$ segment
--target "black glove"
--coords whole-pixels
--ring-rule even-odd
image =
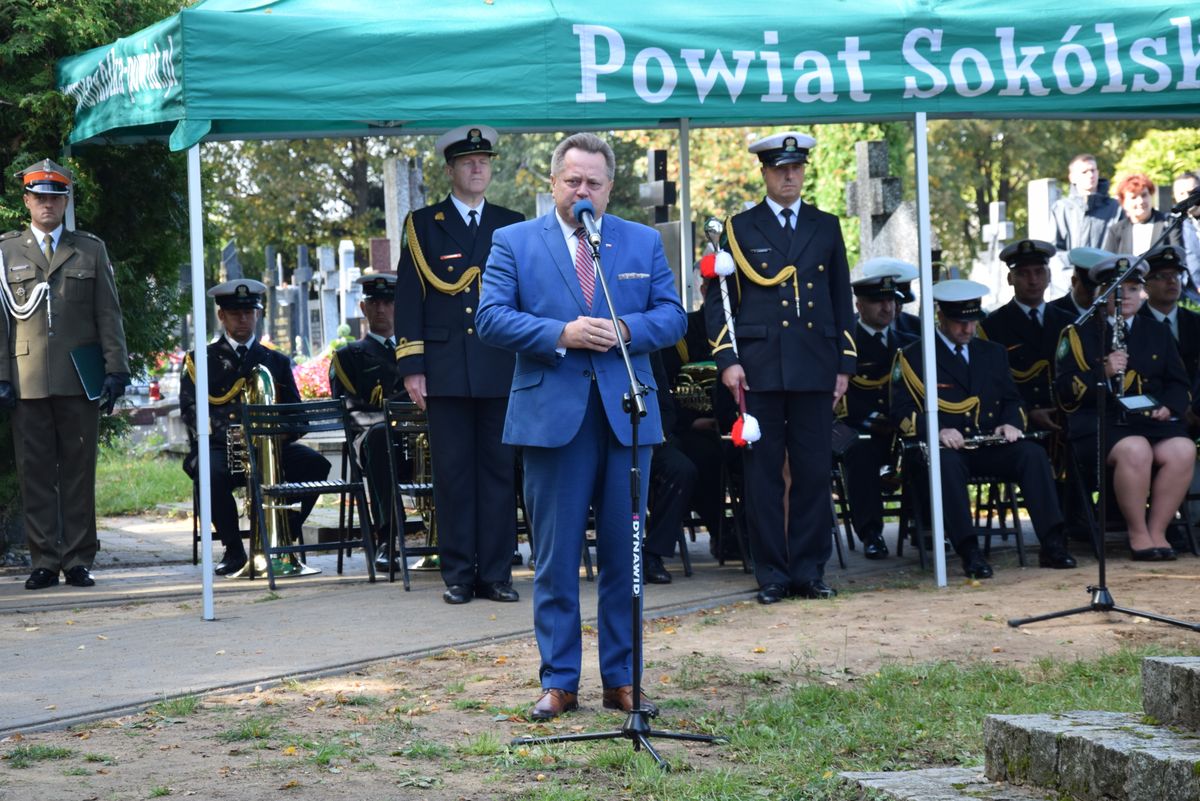
[[[99,400],[99,408],[102,413],[109,415],[113,413],[116,401],[124,394],[125,388],[129,381],[129,375],[125,373],[110,373],[105,376]]]
[[[16,403],[16,396],[11,382],[7,381],[0,381],[0,409],[11,409],[15,407]]]

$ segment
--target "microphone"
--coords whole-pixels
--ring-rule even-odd
[[[572,208],[572,214],[584,227],[589,241],[593,247],[598,248],[601,241],[601,237],[595,221],[595,212],[593,204],[588,198],[576,201]]]
[[[1195,206],[1200,205],[1200,186],[1191,192],[1187,197],[1172,207],[1170,213],[1175,214],[1180,214]]]

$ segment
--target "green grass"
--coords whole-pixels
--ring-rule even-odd
[[[5,754],[4,758],[12,768],[27,768],[35,762],[49,760],[59,760],[66,759],[72,756],[74,752],[68,748],[34,744],[34,745],[18,746]]]
[[[815,674],[809,683],[789,689],[759,685],[764,697],[744,707],[732,703],[728,709],[688,718],[684,729],[728,736],[729,744],[689,752],[666,740],[654,741],[673,768],[671,772],[660,772],[645,754],[635,754],[627,743],[594,744],[578,747],[557,746],[524,756],[514,750],[496,766],[527,776],[539,753],[552,754],[554,761],[537,767],[548,779],[516,796],[525,801],[576,801],[580,784],[588,786],[587,797],[669,798],[673,801],[739,801],[750,798],[820,801],[859,801],[859,791],[838,779],[839,771],[904,770],[934,766],[979,765],[983,760],[982,726],[985,715],[1065,712],[1079,709],[1136,712],[1140,709],[1140,671],[1142,658],[1162,651],[1123,651],[1091,661],[1061,662],[1046,659],[1023,671],[984,663],[887,666],[851,684],[832,686]],[[709,660],[697,660],[687,668],[693,674],[720,667]],[[655,723],[663,729],[675,729],[670,718]],[[579,756],[585,760],[582,766],[568,764]],[[705,765],[690,764],[704,756]]]
[[[166,786],[155,786],[150,789],[149,793],[149,797],[153,798],[169,796],[172,792],[171,788]]]
[[[98,516],[108,516],[139,513],[163,503],[185,502],[191,499],[192,483],[183,471],[177,459],[150,455],[133,455],[120,445],[101,448],[97,465],[96,486],[96,512]]]
[[[150,714],[167,718],[174,718],[185,717],[193,714],[199,710],[201,705],[201,700],[199,696],[191,695],[187,695],[176,698],[165,699],[155,704],[148,710]]]
[[[493,756],[502,753],[507,746],[498,735],[490,732],[484,732],[472,737],[458,747],[459,751],[465,755],[478,756]]]
[[[273,734],[276,723],[274,718],[252,717],[238,722],[234,727],[218,734],[218,739],[224,742],[237,742],[259,740],[266,740]]]

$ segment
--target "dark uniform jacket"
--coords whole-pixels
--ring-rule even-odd
[[[274,403],[300,403],[301,398],[292,373],[291,360],[283,353],[268,348],[257,342],[250,346],[243,361],[238,359],[238,355],[225,337],[221,337],[207,347],[208,358],[210,449],[224,448],[226,444],[226,433],[230,425],[241,425],[242,390],[253,367],[260,364],[267,367],[274,381]],[[196,396],[194,352],[188,352],[180,388],[180,411],[189,432],[193,450],[197,441],[196,416]]]
[[[507,397],[510,391],[514,365],[514,354],[480,343],[475,326],[475,314],[479,305],[481,280],[495,229],[522,221],[522,214],[488,202],[484,204],[478,232],[473,241],[459,211],[448,197],[440,203],[412,212],[405,221],[404,241],[397,270],[395,313],[396,356],[399,376],[425,373],[427,393],[431,396],[474,397]]]
[[[367,336],[335,351],[331,358],[330,381],[332,398],[349,397],[351,410],[381,412],[385,401],[393,392],[397,382],[398,370],[394,352],[372,337]]]
[[[703,308],[688,313],[686,335],[674,345],[659,352],[665,382],[659,381],[660,396],[674,393],[663,390],[678,388],[680,375],[685,365],[697,365],[690,370],[693,383],[701,384],[711,378],[711,384],[707,387],[710,408],[713,401],[722,402],[730,395],[720,386],[715,367],[710,364],[706,369],[697,363],[712,362],[712,356],[706,334],[706,327]],[[685,403],[675,402],[676,411],[673,415],[672,425],[668,426],[664,417],[664,434],[688,432],[696,418],[713,416],[713,409],[704,410],[699,399],[694,398]]]
[[[804,202],[800,207],[793,236],[789,236],[765,201],[731,218],[726,225],[727,243],[738,269],[726,279],[734,318],[738,355],[734,355],[724,315],[719,281],[711,281],[704,302],[708,335],[719,371],[740,362],[752,391],[828,392],[833,388],[837,373],[854,374],[855,353],[849,271],[838,219]]]
[[[1068,316],[1068,323],[1072,322],[1079,317],[1080,312],[1076,306],[1070,293],[1069,293],[1045,304],[1049,307],[1052,307],[1062,312]]]
[[[1057,404],[1053,390],[1055,352],[1061,331],[1074,320],[1060,309],[1047,303],[1043,310],[1043,322],[1039,325],[1034,323],[1013,299],[991,313],[978,325],[977,336],[997,343],[1005,347],[1011,373],[1027,410],[1038,408],[1056,408]]]
[[[0,381],[11,381],[18,399],[39,399],[54,396],[77,396],[85,394],[70,352],[83,345],[100,344],[103,355],[105,373],[130,373],[121,314],[113,271],[104,243],[91,233],[63,230],[51,264],[47,263],[38,240],[31,228],[0,235],[0,246],[8,285],[17,304],[27,302],[39,282],[50,282],[49,317],[44,298],[28,320],[20,321],[8,315],[7,326],[0,326],[0,344],[7,344],[0,358]]]
[[[1167,326],[1135,315],[1126,340],[1128,360],[1124,384],[1125,395],[1148,394],[1170,409],[1173,415],[1182,418],[1190,402],[1189,381],[1177,347]],[[1094,434],[1097,425],[1095,398],[1097,382],[1103,378],[1103,359],[1112,349],[1112,327],[1104,319],[1103,352],[1097,339],[1094,317],[1078,329],[1072,325],[1063,331],[1056,354],[1057,368],[1056,386],[1061,407],[1068,412],[1068,435],[1073,439]],[[1153,421],[1139,416],[1136,421],[1144,431],[1161,427],[1165,436],[1181,433],[1179,422]],[[1113,394],[1108,395],[1108,421],[1120,420],[1120,408]]]
[[[1116,254],[1133,254],[1133,223],[1128,217],[1123,216],[1111,224],[1105,242],[1104,249]],[[1161,234],[1164,226],[1168,223],[1169,218],[1157,209],[1153,209],[1149,220],[1152,224],[1152,235],[1151,242],[1156,241]],[[1182,236],[1179,228],[1174,228],[1164,244],[1171,244],[1183,248]]]
[[[1188,309],[1181,307],[1177,307],[1177,315],[1178,337],[1176,341],[1190,383],[1195,383],[1200,377],[1200,315]],[[1151,322],[1160,324],[1169,329],[1165,322],[1159,322],[1155,317],[1148,303],[1142,305],[1138,313],[1139,317],[1143,317]]]
[[[838,406],[838,415],[846,424],[863,429],[863,423],[872,413],[877,412],[890,420],[890,378],[897,351],[916,341],[916,338],[894,329],[887,331],[887,342],[883,346],[861,325],[855,324],[855,340],[858,354],[856,372],[850,379],[844,401]]]
[[[892,326],[893,329],[902,333],[913,339],[920,338],[922,333],[920,316],[899,310]]]
[[[956,429],[966,437],[993,434],[996,427],[1006,423],[1024,431],[1026,422],[1019,392],[1011,376],[1004,347],[995,343],[975,338],[968,345],[969,365],[963,363],[935,333],[939,429]],[[925,396],[921,342],[906,346],[897,356],[892,373],[891,411],[902,435],[926,437]]]

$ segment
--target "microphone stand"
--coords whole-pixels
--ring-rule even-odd
[[[635,752],[645,749],[663,770],[670,770],[669,765],[659,754],[650,742],[650,737],[706,743],[726,743],[724,737],[652,729],[649,720],[657,714],[642,707],[643,612],[642,602],[641,472],[638,459],[638,438],[640,418],[646,416],[645,396],[649,389],[637,379],[628,350],[624,341],[607,282],[601,267],[598,237],[589,236],[596,283],[602,290],[629,382],[629,390],[623,395],[623,408],[630,415],[631,431],[631,466],[630,473],[631,519],[632,598],[631,607],[632,649],[632,709],[620,729],[600,732],[519,738],[512,740],[511,745],[534,745],[624,738],[631,741]]]
[[[1110,379],[1101,371],[1101,377],[1096,381],[1097,447],[1096,475],[1098,490],[1098,526],[1092,526],[1093,545],[1098,561],[1098,574],[1097,583],[1086,588],[1091,597],[1090,603],[1084,606],[1022,618],[1009,619],[1008,625],[1015,628],[1026,624],[1091,612],[1115,612],[1160,622],[1200,632],[1200,625],[1154,613],[1123,607],[1116,604],[1106,584],[1106,561],[1104,537],[1107,525],[1108,485],[1106,478],[1107,456],[1106,452],[1108,397],[1112,389]],[[1183,218],[1176,213],[1171,222],[1146,252],[1138,256],[1133,262],[1093,303],[1073,324],[1077,328],[1092,318],[1098,342],[1098,350],[1102,362],[1106,347],[1105,325],[1108,298],[1113,295],[1115,301],[1116,324],[1124,324],[1120,286],[1145,260],[1146,255],[1164,242],[1172,230],[1179,227]]]

